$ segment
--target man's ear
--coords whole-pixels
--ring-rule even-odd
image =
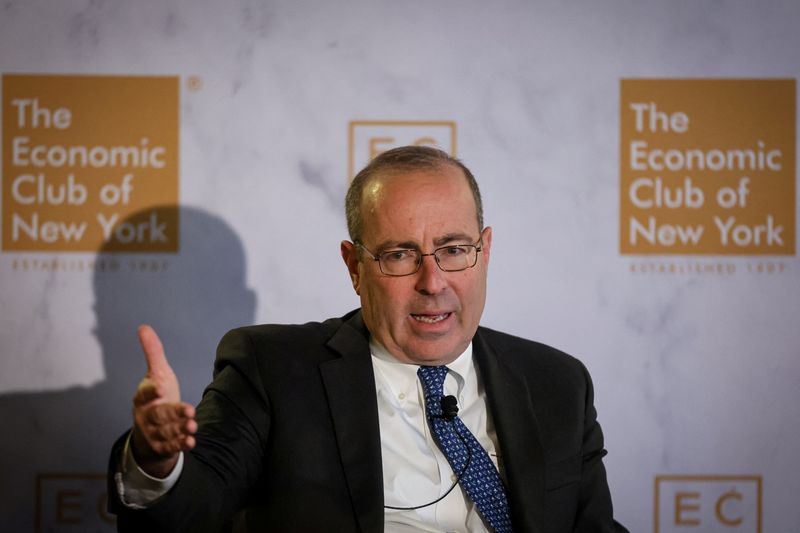
[[[359,251],[353,242],[345,240],[341,242],[340,249],[342,257],[348,269],[353,287],[356,293],[360,295],[360,285],[359,262]]]
[[[484,256],[484,261],[488,267],[491,252],[492,236],[492,228],[488,226],[483,229],[481,236],[482,240],[482,252]]]

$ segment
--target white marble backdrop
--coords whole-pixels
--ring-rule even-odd
[[[762,476],[763,532],[795,532],[800,522],[800,472],[795,454],[800,442],[800,265],[795,257],[766,258],[784,270],[772,275],[748,272],[757,262],[749,257],[722,258],[736,267],[736,274],[631,274],[633,258],[619,255],[619,86],[621,78],[795,78],[800,70],[800,2],[700,1],[691,2],[557,1],[198,1],[6,0],[0,3],[0,73],[173,75],[181,77],[180,198],[184,207],[182,253],[148,260],[167,260],[168,272],[106,276],[86,270],[24,271],[19,262],[58,258],[86,264],[94,254],[0,253],[0,413],[4,427],[0,448],[0,531],[33,532],[37,513],[44,532],[112,529],[94,509],[102,489],[75,489],[77,474],[103,474],[110,441],[128,425],[129,398],[143,368],[132,327],[143,320],[160,326],[189,396],[196,399],[209,378],[215,342],[225,329],[241,322],[299,322],[342,314],[358,305],[337,250],[346,235],[342,204],[348,169],[348,122],[355,120],[447,120],[457,124],[458,153],[482,183],[487,220],[495,234],[485,325],[552,344],[581,358],[592,372],[609,455],[606,460],[618,518],[634,532],[654,531],[656,475]],[[680,531],[718,531],[709,522]],[[706,507],[685,516],[714,517]]]

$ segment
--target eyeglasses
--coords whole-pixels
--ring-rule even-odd
[[[373,260],[378,262],[380,270],[383,274],[390,276],[405,276],[415,274],[419,269],[425,256],[433,256],[439,268],[446,272],[455,272],[465,270],[476,265],[478,252],[482,251],[482,243],[479,239],[475,244],[450,245],[438,248],[431,253],[423,254],[420,250],[412,249],[402,249],[390,250],[376,254],[367,249],[364,245],[357,241],[354,244],[364,250]]]

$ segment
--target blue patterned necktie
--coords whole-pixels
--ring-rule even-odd
[[[502,483],[497,470],[486,452],[474,436],[457,416],[448,418],[443,416],[441,401],[443,396],[443,383],[448,370],[446,366],[421,366],[417,372],[424,390],[427,419],[438,444],[456,474],[463,472],[459,480],[460,485],[475,504],[480,514],[496,533],[512,533],[508,502]]]

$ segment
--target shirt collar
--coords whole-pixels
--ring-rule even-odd
[[[374,363],[386,379],[386,383],[392,389],[393,397],[402,392],[408,394],[417,387],[417,371],[420,365],[404,363],[399,361],[381,344],[371,336],[369,343]],[[459,393],[463,389],[465,382],[473,376],[475,372],[472,355],[472,343],[470,342],[464,351],[453,361],[447,365],[450,375],[455,379]]]

